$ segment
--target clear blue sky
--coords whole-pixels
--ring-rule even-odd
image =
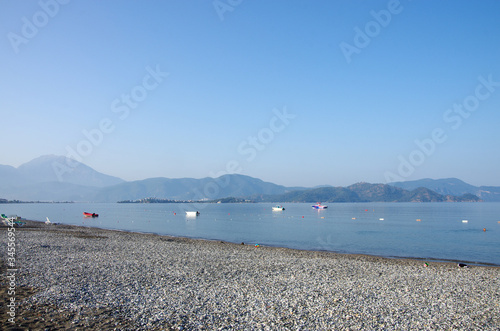
[[[207,177],[234,171],[288,186],[346,185],[361,181],[380,183],[393,178],[403,180],[456,177],[474,185],[500,185],[500,0],[474,1],[284,1],[229,0],[211,1],[14,1],[0,0],[0,109],[2,129],[0,164],[17,166],[45,154],[67,155],[73,150],[82,161],[98,171],[130,180],[158,177]]]

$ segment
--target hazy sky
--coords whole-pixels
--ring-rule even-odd
[[[324,184],[346,186],[361,181],[376,183],[397,180],[456,177],[474,185],[500,185],[500,0],[471,1],[310,1],[302,0],[85,1],[51,0],[29,1],[0,0],[0,110],[2,129],[0,164],[17,166],[45,154],[65,155],[79,160],[101,172],[130,180],[154,177],[204,177],[236,172],[287,186],[312,186]]]

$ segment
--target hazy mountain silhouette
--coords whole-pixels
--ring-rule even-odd
[[[116,177],[100,173],[82,163],[60,156],[49,155],[39,157],[16,168],[8,165],[0,165],[0,198],[12,200],[33,201],[79,201],[112,202],[150,198],[178,200],[212,200],[229,197],[252,199],[258,201],[290,201],[317,202],[404,201],[473,201],[477,199],[471,195],[476,195],[485,201],[500,201],[500,187],[476,187],[454,178],[436,180],[428,179],[395,183],[389,185],[379,184],[359,183],[346,187],[319,186],[311,189],[299,187],[287,187],[244,175],[230,174],[215,178],[208,177],[199,179],[189,178],[152,178],[128,182]]]

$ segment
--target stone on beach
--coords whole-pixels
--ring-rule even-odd
[[[425,329],[466,329],[497,330],[500,325],[500,268],[480,267],[459,268],[456,263],[426,263],[427,267],[420,261],[297,250],[260,246],[258,250],[253,246],[228,243],[62,225],[50,226],[36,222],[28,222],[26,227],[17,231],[17,259],[19,266],[16,285],[21,289],[33,289],[19,305],[17,320],[21,326],[23,314],[45,310],[52,320],[30,319],[39,326],[64,325],[81,328],[156,329],[350,329],[355,330],[374,329],[404,330]],[[0,256],[6,261],[6,243],[2,240]]]

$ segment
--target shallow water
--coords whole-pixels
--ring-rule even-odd
[[[218,240],[240,243],[267,245],[312,250],[319,250],[376,255],[390,257],[407,257],[428,259],[462,261],[473,263],[500,264],[500,203],[340,203],[330,204],[327,210],[314,210],[309,203],[286,203],[284,211],[272,211],[272,203],[243,204],[163,204],[72,203],[68,204],[0,204],[0,213],[15,214],[27,219],[45,221],[47,216],[53,222],[113,229]],[[83,211],[99,213],[98,218],[83,218]],[[198,217],[187,217],[185,211],[201,211]]]

